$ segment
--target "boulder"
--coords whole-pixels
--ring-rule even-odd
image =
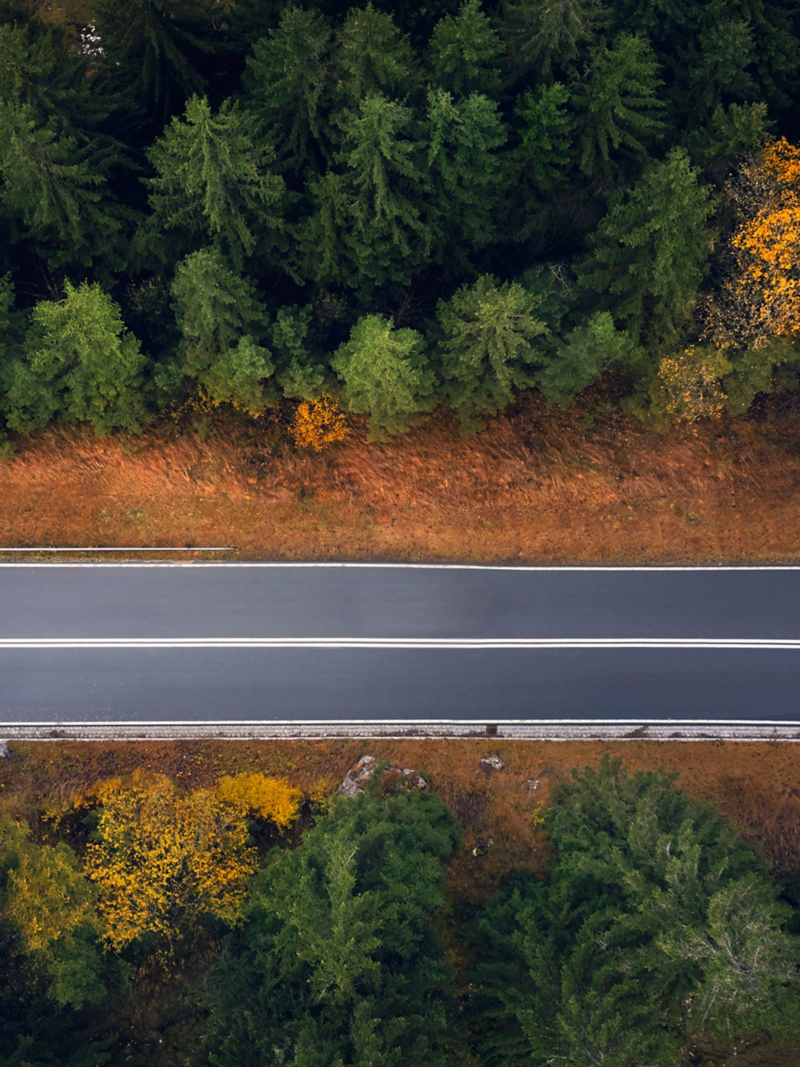
[[[369,755],[365,755],[351,768],[336,791],[336,795],[341,795],[352,797],[363,790],[369,780],[375,772],[377,763],[376,757]],[[405,781],[408,785],[421,791],[425,791],[429,788],[427,782],[413,769],[389,765],[382,768],[382,776],[384,780],[391,776],[399,777]]]
[[[0,759],[10,759],[10,754],[7,741],[3,740],[0,740]]]
[[[481,769],[487,772],[498,772],[504,770],[505,764],[498,752],[495,754],[483,757],[480,761],[480,765]]]

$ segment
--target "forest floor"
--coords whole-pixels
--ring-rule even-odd
[[[604,752],[622,756],[629,771],[660,768],[679,773],[677,785],[698,799],[713,802],[721,814],[731,819],[771,865],[777,878],[796,882],[800,859],[800,745],[788,743],[558,742],[459,740],[332,739],[310,741],[186,742],[10,742],[11,759],[0,761],[0,810],[27,819],[46,837],[54,822],[101,778],[131,773],[138,768],[169,775],[182,790],[210,787],[219,776],[246,771],[284,777],[318,803],[331,793],[355,761],[367,752],[396,765],[417,768],[465,826],[464,844],[448,867],[451,899],[485,899],[508,871],[521,868],[542,872],[549,852],[538,814],[555,784],[570,777],[572,769],[598,765]],[[755,1039],[745,1042],[733,1057],[731,1049],[708,1046],[703,1067],[795,1067],[800,1060],[800,1042],[785,1047]],[[485,772],[480,765],[481,757],[498,751],[506,765],[502,771]]]
[[[661,435],[622,415],[548,411],[537,398],[527,398],[466,441],[449,415],[440,413],[409,433],[381,442],[369,442],[363,420],[352,419],[347,439],[319,453],[295,449],[280,411],[253,422],[224,414],[183,425],[165,422],[140,434],[96,438],[86,429],[55,428],[19,440],[15,457],[0,464],[0,546],[236,546],[217,558],[309,560],[395,560],[503,563],[703,563],[796,562],[800,559],[800,414],[766,415],[760,420],[730,418]]]

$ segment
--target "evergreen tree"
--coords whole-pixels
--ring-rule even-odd
[[[212,1061],[219,1067],[262,1067],[279,1062],[289,1067],[396,1067],[410,1061],[440,1066],[448,974],[437,946],[434,919],[443,906],[444,863],[460,840],[460,827],[438,797],[403,794],[383,798],[363,796],[340,798],[294,850],[275,853],[257,878],[245,927],[231,938],[216,977],[220,1046]]]
[[[618,1067],[672,1067],[702,1031],[727,1039],[766,1030],[784,1039],[800,1030],[797,938],[782,931],[789,909],[777,901],[777,890],[750,850],[712,811],[670,787],[675,776],[648,772],[627,776],[620,762],[604,758],[599,771],[588,770],[554,792],[546,821],[554,853],[544,882],[522,877],[489,906],[483,925],[486,936],[476,1013],[487,1012],[481,1037],[481,1061],[498,1065],[551,1063],[555,1056],[569,1067],[601,1062]]]
[[[149,228],[159,248],[163,247],[162,230],[178,230],[186,244],[189,237],[202,241],[211,239],[240,271],[246,259],[262,248],[274,245],[277,233],[282,227],[283,180],[269,170],[275,155],[266,145],[255,143],[252,119],[229,99],[214,116],[206,98],[192,97],[187,104],[185,120],[176,118],[147,153],[158,177],[147,180],[153,213]]]
[[[397,28],[391,15],[376,10],[370,0],[365,8],[351,8],[337,35],[333,56],[334,95],[340,107],[354,109],[370,94],[383,93],[401,99],[415,87],[418,77],[414,55],[407,37]]]
[[[145,361],[136,338],[125,329],[118,306],[98,283],[83,283],[76,288],[65,280],[65,297],[59,301],[39,301],[31,312],[31,325],[25,338],[23,358],[12,363],[7,398],[7,421],[10,428],[25,433],[46,426],[54,419],[63,422],[91,424],[97,434],[105,434],[117,428],[138,432],[147,416],[143,393],[143,372]]]
[[[464,0],[456,17],[447,15],[436,24],[429,44],[426,63],[435,84],[443,90],[457,95],[477,92],[491,96],[498,91],[500,81],[497,60],[503,50],[503,46],[488,17],[482,9],[480,0]]]
[[[315,171],[329,152],[324,126],[330,91],[329,53],[331,30],[327,20],[318,13],[290,5],[283,10],[278,27],[256,43],[247,64],[243,80],[248,108],[260,122],[270,143],[276,146],[279,170],[286,169],[300,176],[308,168]]]
[[[344,397],[349,411],[369,416],[371,434],[377,437],[383,430],[392,433],[405,431],[414,416],[433,409],[434,374],[427,366],[424,354],[424,340],[418,332],[407,328],[395,329],[392,320],[379,315],[369,315],[361,318],[352,330],[349,341],[339,347],[331,361],[332,368],[344,382]]]
[[[466,433],[479,429],[481,416],[497,413],[511,401],[514,390],[532,385],[530,366],[540,358],[539,349],[531,342],[547,333],[544,324],[533,316],[535,301],[517,282],[499,284],[493,276],[483,275],[474,285],[461,287],[448,301],[439,300],[437,316],[441,337],[438,346],[445,391]]]
[[[496,104],[484,95],[473,93],[465,99],[454,100],[448,91],[429,89],[426,119],[427,151],[427,168],[431,190],[433,221],[431,226],[436,242],[435,261],[452,267],[465,258],[465,248],[479,248],[488,244],[493,238],[499,206],[507,192],[502,156],[497,152],[505,144],[506,132]]]
[[[586,323],[572,330],[561,340],[555,341],[545,355],[535,377],[538,385],[548,402],[567,407],[583,389],[600,378],[606,370],[612,369],[623,372],[639,371],[644,360],[643,354],[626,331],[617,330],[610,312],[595,312]]]
[[[319,400],[326,374],[326,365],[310,352],[307,337],[312,318],[312,308],[292,306],[279,308],[270,336],[277,363],[276,379],[285,397],[311,401]]]
[[[263,383],[274,370],[270,352],[262,342],[266,327],[266,314],[248,281],[229,269],[217,249],[205,249],[192,254],[179,264],[172,287],[177,320],[183,335],[179,351],[185,373],[198,382],[213,403],[229,402],[254,415],[260,414],[273,399]]]
[[[578,275],[584,285],[605,295],[605,303],[626,326],[636,342],[641,337],[660,344],[674,344],[688,320],[713,247],[713,234],[707,223],[715,207],[711,188],[698,184],[698,170],[692,167],[685,149],[675,148],[663,162],[651,164],[630,193],[618,192],[612,199],[609,212],[590,240],[594,250],[579,268]]]
[[[602,42],[593,48],[588,65],[588,73],[574,88],[573,97],[577,118],[581,170],[591,177],[610,176],[624,157],[640,160],[647,155],[648,145],[663,135],[666,126],[661,115],[665,104],[657,97],[657,88],[662,84],[658,76],[658,63],[646,38],[628,33],[620,33],[610,46]]]
[[[563,67],[576,58],[584,41],[591,40],[604,23],[606,12],[601,0],[502,0],[500,10],[499,33],[506,47],[507,84],[512,85],[529,74],[548,82],[552,79],[556,65]]]

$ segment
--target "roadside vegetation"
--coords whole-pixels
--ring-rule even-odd
[[[605,1062],[624,1067],[739,1064],[790,1067],[800,1050],[800,839],[796,791],[797,745],[500,742],[501,761],[480,741],[382,741],[366,743],[382,767],[357,797],[333,797],[335,786],[363,751],[365,742],[11,743],[11,759],[0,764],[0,920],[4,1010],[0,1016],[0,1063],[5,1067],[117,1063],[209,1065],[389,1065],[413,1056],[425,1064],[498,1065]],[[429,788],[391,772],[392,765],[419,767]]]

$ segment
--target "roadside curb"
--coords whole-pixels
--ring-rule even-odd
[[[497,739],[543,741],[634,741],[638,740],[690,742],[727,741],[754,742],[800,742],[800,722],[685,720],[640,720],[609,721],[588,720],[497,720],[488,723],[484,720],[455,721],[447,720],[360,720],[337,722],[318,720],[284,721],[277,720],[245,721],[82,722],[0,723],[0,735],[4,740],[49,741],[268,740],[321,740],[335,738],[374,739]]]

